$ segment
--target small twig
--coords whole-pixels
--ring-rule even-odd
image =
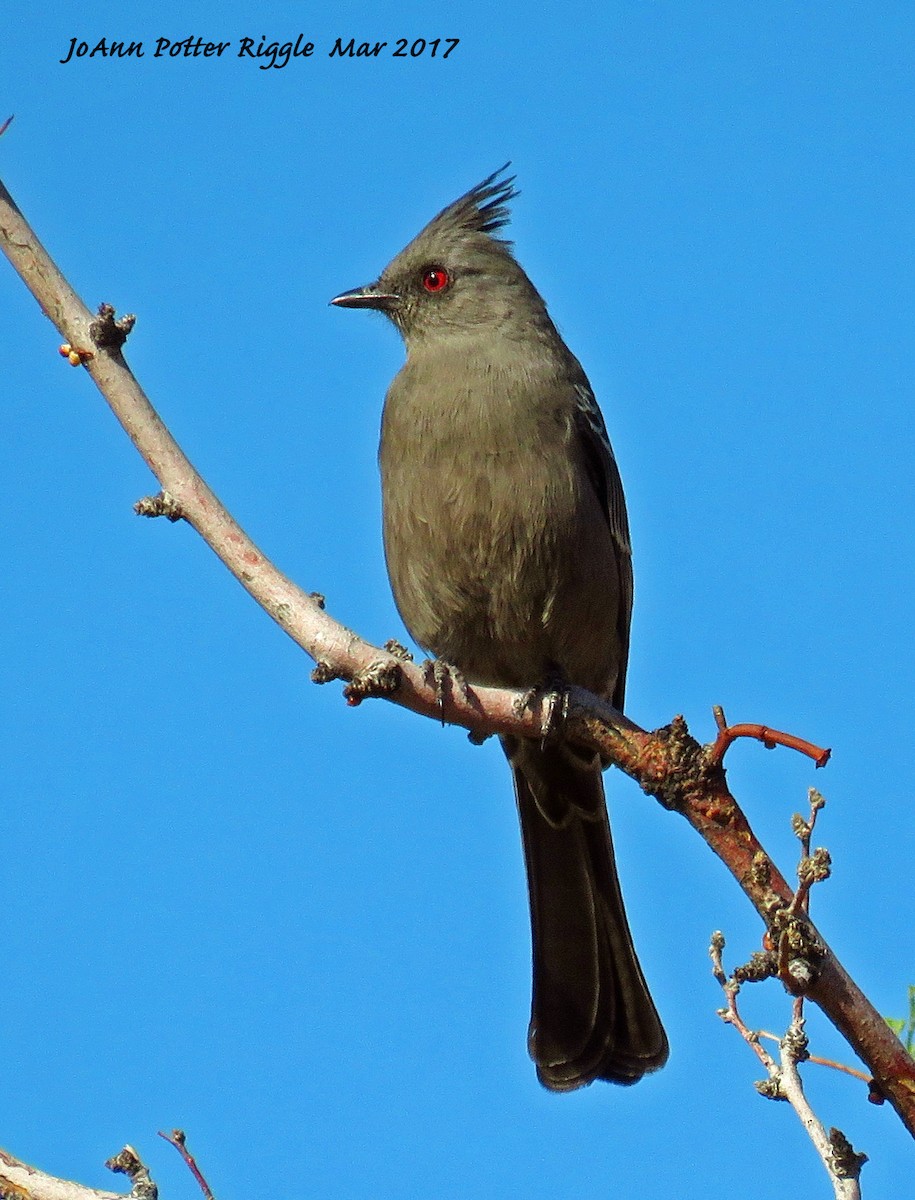
[[[807,1039],[804,1029],[804,1019],[793,1021],[781,1043],[779,1087],[782,1095],[791,1105],[797,1114],[816,1149],[830,1178],[837,1200],[860,1200],[860,1169],[867,1160],[867,1156],[855,1152],[843,1134],[833,1127],[828,1133],[814,1112],[805,1094],[798,1066],[807,1056]]]
[[[808,791],[808,797],[810,808],[809,818],[805,821],[799,814],[795,814],[792,819],[792,830],[801,842],[803,856],[806,857],[810,855],[811,836],[815,826],[818,814],[825,806],[826,800],[817,789],[810,787]]]
[[[720,764],[731,743],[741,737],[751,738],[761,741],[768,750],[778,745],[793,749],[810,757],[818,768],[825,767],[831,756],[831,749],[819,747],[810,742],[791,734],[776,730],[764,725],[745,723],[728,726],[721,706],[712,706],[719,733],[709,752],[709,762]]]
[[[760,1043],[759,1034],[751,1030],[744,1022],[739,1012],[736,999],[740,989],[740,984],[734,976],[728,977],[722,965],[722,954],[725,944],[724,936],[719,930],[712,934],[709,952],[713,965],[713,973],[724,991],[727,1002],[727,1008],[718,1010],[718,1014],[724,1022],[733,1026],[753,1050],[766,1070],[773,1087],[777,1076],[778,1066],[774,1059]],[[774,1099],[779,1098],[775,1093],[764,1085],[762,1093]],[[762,1086],[757,1084],[757,1091]]]
[[[755,1084],[756,1090],[765,1098],[787,1101],[797,1114],[818,1153],[829,1176],[837,1200],[860,1200],[859,1173],[868,1156],[855,1152],[840,1130],[832,1129],[828,1133],[813,1111],[806,1096],[798,1067],[800,1062],[810,1059],[803,1015],[803,998],[799,997],[794,1000],[792,1021],[784,1037],[780,1039],[765,1031],[753,1031],[744,1022],[739,1012],[737,998],[741,986],[737,971],[728,978],[721,960],[725,942],[722,932],[716,931],[712,936],[709,951],[713,966],[713,974],[725,993],[727,1007],[719,1010],[719,1016],[738,1031],[760,1060],[767,1072],[767,1078]],[[778,1061],[760,1044],[763,1036],[779,1043],[780,1053]],[[837,1064],[831,1064],[852,1074],[861,1074]]]
[[[813,1054],[808,1054],[807,1060],[811,1063],[823,1066],[848,1075],[870,1085],[873,1077],[866,1073],[842,1063]],[[765,1030],[758,1030],[755,1036],[779,1043],[781,1039],[771,1031]]]
[[[14,115],[12,115],[6,119],[0,127],[0,136],[2,136],[7,130],[14,119]]]
[[[178,1150],[200,1187],[206,1200],[214,1200],[213,1194],[205,1178],[199,1168],[194,1158],[187,1149],[185,1132],[179,1129],[174,1129],[170,1134],[160,1130],[158,1135],[171,1144]]]
[[[801,844],[801,856],[797,870],[799,885],[788,908],[789,914],[801,911],[805,913],[809,912],[809,894],[813,884],[827,880],[831,872],[831,859],[828,851],[824,848],[818,848],[811,853],[811,839],[818,815],[827,802],[817,789],[810,787],[808,791],[810,810],[807,821],[797,813],[792,816],[792,829]]]
[[[810,840],[818,813],[826,803],[819,792],[812,788],[808,792],[810,811],[808,820],[795,813],[792,818],[792,829],[802,845],[797,871],[798,883],[787,905],[773,916],[767,935],[768,942],[774,945],[777,958],[777,974],[787,989],[795,997],[794,1022],[803,1020],[803,999],[817,979],[824,946],[807,921],[809,909],[809,894],[813,885],[828,878],[831,871],[831,858],[826,848],[818,848],[810,854]]]

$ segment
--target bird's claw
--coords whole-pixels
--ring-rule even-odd
[[[423,661],[422,668],[425,682],[435,689],[436,702],[439,709],[442,724],[445,724],[444,711],[446,699],[456,688],[464,698],[468,693],[468,685],[463,675],[457,667],[440,659]]]
[[[553,689],[547,692],[544,698],[543,716],[541,730],[541,737],[544,742],[560,737],[568,715],[569,701],[569,689],[564,685],[559,689]]]
[[[513,703],[513,710],[516,716],[521,716],[527,711],[533,708],[536,702],[540,701],[541,729],[541,741],[545,742],[559,738],[568,715],[569,689],[564,677],[557,673],[550,673],[543,682],[520,694]]]
[[[409,662],[413,660],[413,656],[409,650],[395,639],[391,638],[386,641],[383,648],[400,661]]]
[[[332,664],[325,660],[318,660],[314,668],[311,673],[311,680],[316,684],[323,685],[335,680],[341,678],[337,670]]]
[[[396,691],[400,685],[402,673],[399,663],[390,659],[380,659],[356,674],[342,691],[349,706],[357,706],[366,698],[387,696]]]

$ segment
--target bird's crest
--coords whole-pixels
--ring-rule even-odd
[[[499,180],[499,176],[510,166],[507,162],[472,189],[442,210],[423,230],[423,235],[434,233],[480,232],[492,236],[507,224],[510,218],[508,203],[520,193],[513,187],[515,175]],[[493,237],[493,240],[509,245],[508,240]]]

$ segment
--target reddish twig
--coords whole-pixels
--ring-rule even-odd
[[[817,1064],[839,1072],[844,1073],[869,1085],[873,1082],[870,1075],[857,1069],[842,1063],[813,1054],[809,1054],[807,1060],[811,1063]],[[760,1030],[755,1034],[759,1038],[764,1038],[779,1043],[781,1038],[767,1030]]]
[[[740,1034],[757,1056],[771,1079],[775,1078],[778,1069],[777,1064],[759,1040],[761,1035],[751,1030],[745,1023],[740,1015],[737,1003],[737,995],[740,989],[735,977],[728,977],[723,967],[722,954],[725,944],[725,940],[721,932],[717,931],[712,935],[709,951],[713,966],[713,973],[725,995],[727,1007],[717,1012],[725,1023],[732,1025]]]
[[[814,761],[817,768],[825,767],[831,756],[831,749],[822,748],[794,735],[773,729],[762,724],[743,723],[732,726],[728,726],[721,706],[715,705],[713,711],[719,732],[715,742],[710,749],[710,761],[720,764],[727,750],[733,741],[741,737],[751,738],[761,741],[767,749],[772,749],[777,745],[781,745],[806,755]]]
[[[178,1150],[200,1187],[206,1200],[214,1200],[213,1194],[206,1180],[186,1146],[186,1136],[183,1130],[174,1129],[170,1134],[159,1130],[158,1135],[171,1144]]]
[[[0,126],[0,137],[4,134],[14,119],[14,115],[10,115]]]

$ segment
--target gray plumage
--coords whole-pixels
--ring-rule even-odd
[[[407,360],[387,391],[380,448],[387,567],[398,608],[416,643],[458,669],[469,683],[526,688],[560,677],[623,705],[632,600],[631,556],[624,493],[603,420],[584,372],[559,335],[539,294],[498,233],[507,221],[513,178],[498,180],[504,167],[442,211],[385,269],[376,283],[335,297],[334,305],[380,309],[396,324],[406,343]],[[528,875],[533,941],[533,993],[529,1048],[544,1086],[563,1092],[601,1078],[629,1084],[667,1061],[667,1041],[636,958],[619,888],[598,758],[569,746],[504,737],[503,747],[512,766]]]

